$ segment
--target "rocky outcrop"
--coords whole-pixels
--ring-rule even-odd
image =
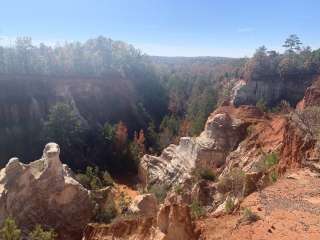
[[[155,235],[153,231],[154,218],[135,218],[133,219],[126,219],[120,220],[114,223],[109,225],[103,224],[91,224],[87,225],[84,231],[82,240],[115,240],[113,239],[122,240],[163,240],[160,238],[155,238]]]
[[[29,164],[23,164],[16,158],[12,158],[5,167],[0,172],[0,224],[9,216],[13,216],[19,226],[22,230],[24,234],[33,229],[36,224],[40,224],[46,228],[52,228],[58,233],[59,239],[73,239],[77,240],[81,238],[81,234],[83,229],[93,216],[93,210],[94,206],[91,200],[90,192],[87,190],[72,177],[71,171],[67,166],[62,164],[59,158],[60,150],[58,145],[54,143],[50,143],[45,146],[42,158]]]
[[[157,219],[158,235],[159,236],[163,235],[165,240],[183,240],[187,239],[190,240],[194,240],[198,239],[198,234],[195,229],[195,226],[191,218],[189,207],[186,205],[181,205],[172,203],[170,204],[166,204],[162,205],[158,213]]]
[[[319,78],[311,85],[313,86],[308,87],[305,93],[304,97],[297,105],[297,110],[303,110],[308,107],[316,106],[320,106],[320,80]]]
[[[233,92],[232,103],[236,106],[252,104],[255,105],[259,100],[263,100],[268,106],[274,106],[278,104],[281,100],[285,100],[289,102],[292,106],[296,106],[297,102],[301,100],[304,95],[305,91],[311,84],[314,80],[316,76],[312,75],[293,75],[283,78],[276,76],[270,76],[263,79],[253,79],[243,84],[244,80],[240,80],[241,84],[237,84]]]
[[[156,215],[156,214],[158,210],[158,205],[157,200],[154,195],[150,194],[142,194],[144,195],[139,195],[134,198],[131,205],[129,207],[129,212],[134,214],[151,217]]]
[[[160,156],[156,156],[146,155],[141,159],[139,167],[139,178],[144,185],[161,184],[171,185],[180,181],[190,176],[190,171],[194,168],[202,168],[219,169],[225,164],[225,160],[229,153],[235,149],[239,143],[245,138],[247,123],[244,122],[236,116],[231,116],[228,112],[223,110],[228,108],[228,107],[216,110],[208,119],[204,130],[199,137],[181,137],[179,145],[174,145],[172,144],[165,149]],[[255,114],[262,115],[256,108],[250,107],[243,107],[247,110],[246,114]],[[242,111],[234,110],[238,113]]]
[[[130,219],[121,219],[109,225],[94,224],[90,224],[84,229],[83,240],[109,240],[107,239],[129,240],[195,240],[199,239],[200,232],[197,229],[191,217],[188,205],[184,204],[178,203],[175,198],[168,198],[160,207],[155,217],[141,217],[141,216]]]

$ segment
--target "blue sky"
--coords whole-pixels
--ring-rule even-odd
[[[237,57],[250,56],[258,46],[265,45],[269,48],[280,50],[284,40],[289,34],[294,33],[298,34],[304,44],[316,48],[320,48],[320,35],[319,24],[320,0],[192,0],[50,0],[19,0],[2,0],[0,6],[0,43],[4,44],[17,36],[31,36],[36,43],[41,41],[52,44],[58,42],[77,40],[83,41],[87,39],[101,35],[130,43],[139,48],[144,52],[151,55],[172,56],[220,56]]]

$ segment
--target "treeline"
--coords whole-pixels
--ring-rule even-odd
[[[0,79],[6,82],[1,84],[8,89],[4,91],[4,104],[0,106],[0,112],[6,120],[0,128],[0,132],[4,136],[1,140],[4,147],[15,142],[14,154],[31,147],[41,148],[45,142],[52,141],[59,143],[62,150],[62,160],[68,164],[75,170],[85,170],[87,166],[98,166],[100,171],[109,170],[112,174],[120,172],[136,172],[138,159],[145,153],[158,154],[167,145],[178,140],[180,136],[196,136],[202,131],[208,116],[215,108],[221,94],[218,90],[222,82],[239,76],[239,71],[244,63],[245,59],[215,58],[162,58],[146,56],[129,44],[102,37],[91,39],[83,43],[75,42],[48,47],[44,44],[34,45],[29,37],[18,38],[13,45],[0,47]],[[29,91],[29,85],[25,84],[18,97],[14,98],[10,91],[15,91],[15,76],[25,79],[33,78],[30,88],[38,85],[44,86],[45,93],[39,97],[37,91]],[[106,93],[98,91],[86,92],[86,86],[90,86],[89,81],[97,83],[101,81],[110,83],[106,88],[104,84],[96,85]],[[61,99],[54,92],[66,88],[70,94]],[[28,147],[17,144],[21,139],[30,139]],[[26,113],[15,106],[24,101]],[[15,107],[17,114],[11,110],[11,105]],[[39,103],[44,109],[38,112]],[[12,150],[2,156],[11,155]],[[78,82],[74,84],[68,84],[73,80]],[[32,109],[32,117],[27,113]],[[94,81],[90,78],[96,78],[100,81]]]
[[[79,42],[65,43],[61,45],[52,46],[48,46],[42,43],[38,45],[33,45],[31,37],[21,37],[16,39],[13,45],[0,47],[0,73],[5,74],[33,74],[56,75],[70,75],[93,76],[100,76],[115,71],[125,74],[131,71],[135,68],[145,68],[144,64],[145,56],[137,49],[130,45],[120,41],[116,41],[103,37],[99,37],[95,39],[91,39],[83,43]]]
[[[285,52],[281,54],[273,50],[269,50],[264,46],[258,48],[254,55],[247,63],[244,68],[242,73],[243,77],[247,80],[266,80],[267,78],[278,77],[282,79],[290,78],[290,76],[302,76],[308,74],[316,74],[320,73],[320,49],[313,50],[309,47],[303,47],[302,43],[297,35],[290,35],[283,45]]]

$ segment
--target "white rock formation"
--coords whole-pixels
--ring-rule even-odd
[[[134,198],[133,201],[129,207],[129,211],[133,213],[138,214],[142,216],[149,217],[154,217],[156,214],[158,210],[158,205],[157,200],[154,195],[150,194],[141,194],[143,195],[139,195]]]
[[[58,145],[54,143],[50,143],[45,146],[42,158],[28,164],[23,164],[16,158],[12,158],[5,167],[0,172],[0,224],[9,216],[13,217],[25,234],[29,231],[37,224],[55,229],[59,236],[59,239],[80,239],[82,230],[92,217],[94,207],[89,192],[71,176],[71,171],[67,166],[62,164],[59,158],[60,149]]]
[[[245,127],[243,126],[243,122],[237,119],[233,119],[226,113],[218,113],[210,115],[204,130],[199,137],[181,137],[179,145],[174,145],[172,144],[165,148],[160,156],[156,156],[146,155],[141,159],[139,167],[139,177],[144,186],[159,183],[170,185],[188,177],[193,168],[210,168],[215,169],[221,167],[225,162],[226,156],[235,148],[245,135]]]

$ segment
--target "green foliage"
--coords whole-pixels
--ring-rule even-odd
[[[86,169],[85,173],[80,173],[76,175],[76,178],[85,188],[93,190],[97,190],[107,186],[113,186],[114,183],[112,178],[110,175],[107,171],[101,172],[98,167],[92,168],[94,167],[88,166]]]
[[[193,219],[198,219],[203,216],[205,215],[205,211],[204,209],[199,202],[195,201],[194,201],[189,205],[190,209],[191,215]]]
[[[150,121],[147,130],[146,138],[147,142],[147,144],[149,147],[148,151],[152,153],[156,153],[160,152],[161,148],[160,145],[160,141],[159,134],[157,133],[155,125],[153,121]]]
[[[277,181],[278,177],[278,175],[276,171],[274,170],[270,172],[269,177],[270,181],[273,183]]]
[[[274,51],[269,51],[263,46],[258,49],[254,55],[246,64],[244,68],[244,78],[248,80],[253,79],[257,81],[267,81],[270,79],[278,78],[286,82],[286,76],[290,77],[295,75],[310,74],[316,74],[320,71],[319,50],[312,51],[310,47],[301,47],[302,44],[298,36],[292,33],[285,41],[283,46],[287,49],[284,54],[280,54]]]
[[[178,184],[179,185],[176,185],[174,189],[175,193],[179,195],[183,193],[183,189],[182,185]]]
[[[225,211],[227,214],[231,214],[234,210],[235,208],[235,204],[233,199],[229,197],[226,199],[225,207]]]
[[[149,190],[150,193],[154,194],[157,199],[159,203],[162,203],[167,195],[168,190],[168,186],[163,184],[155,184],[151,186]]]
[[[277,164],[278,164],[279,160],[279,158],[277,154],[277,153],[272,152],[272,153],[265,155],[264,160],[264,162],[267,168],[269,168]]]
[[[63,103],[58,103],[50,109],[49,117],[48,115],[48,120],[45,124],[45,128],[46,132],[45,136],[52,140],[57,142],[61,145],[68,147],[75,141],[80,140],[81,128],[81,124],[79,119],[75,112],[73,111],[72,107],[67,104]]]
[[[203,179],[204,180],[212,181],[216,181],[216,174],[212,169],[206,168],[202,168],[200,169],[195,169],[192,173],[193,176],[196,177],[197,180]]]
[[[57,238],[57,234],[52,229],[48,231],[42,230],[44,229],[40,226],[42,225],[36,225],[35,229],[29,234],[29,236],[30,240],[55,240]]]
[[[291,34],[285,41],[285,42],[283,46],[284,47],[288,50],[286,51],[292,52],[301,50],[301,46],[302,44],[299,38],[296,34]]]
[[[21,238],[21,230],[19,229],[18,228],[13,218],[7,218],[4,222],[2,227],[0,230],[0,239],[3,240],[20,240]]]
[[[203,130],[208,117],[211,112],[215,109],[217,102],[217,95],[214,89],[213,89],[209,87],[205,87],[201,84],[200,86],[195,85],[188,105],[187,112],[187,119],[191,124],[190,131],[190,135],[192,136],[199,135]]]
[[[103,135],[106,140],[111,142],[114,141],[115,133],[115,126],[111,125],[110,123],[106,122],[103,127]]]
[[[249,224],[255,222],[259,220],[260,218],[257,214],[251,211],[251,209],[247,208],[246,207],[243,211],[243,212],[242,216],[241,221]]]
[[[268,108],[267,109],[266,103],[263,99],[259,99],[257,103],[256,102],[256,107],[263,112],[267,112]]]

